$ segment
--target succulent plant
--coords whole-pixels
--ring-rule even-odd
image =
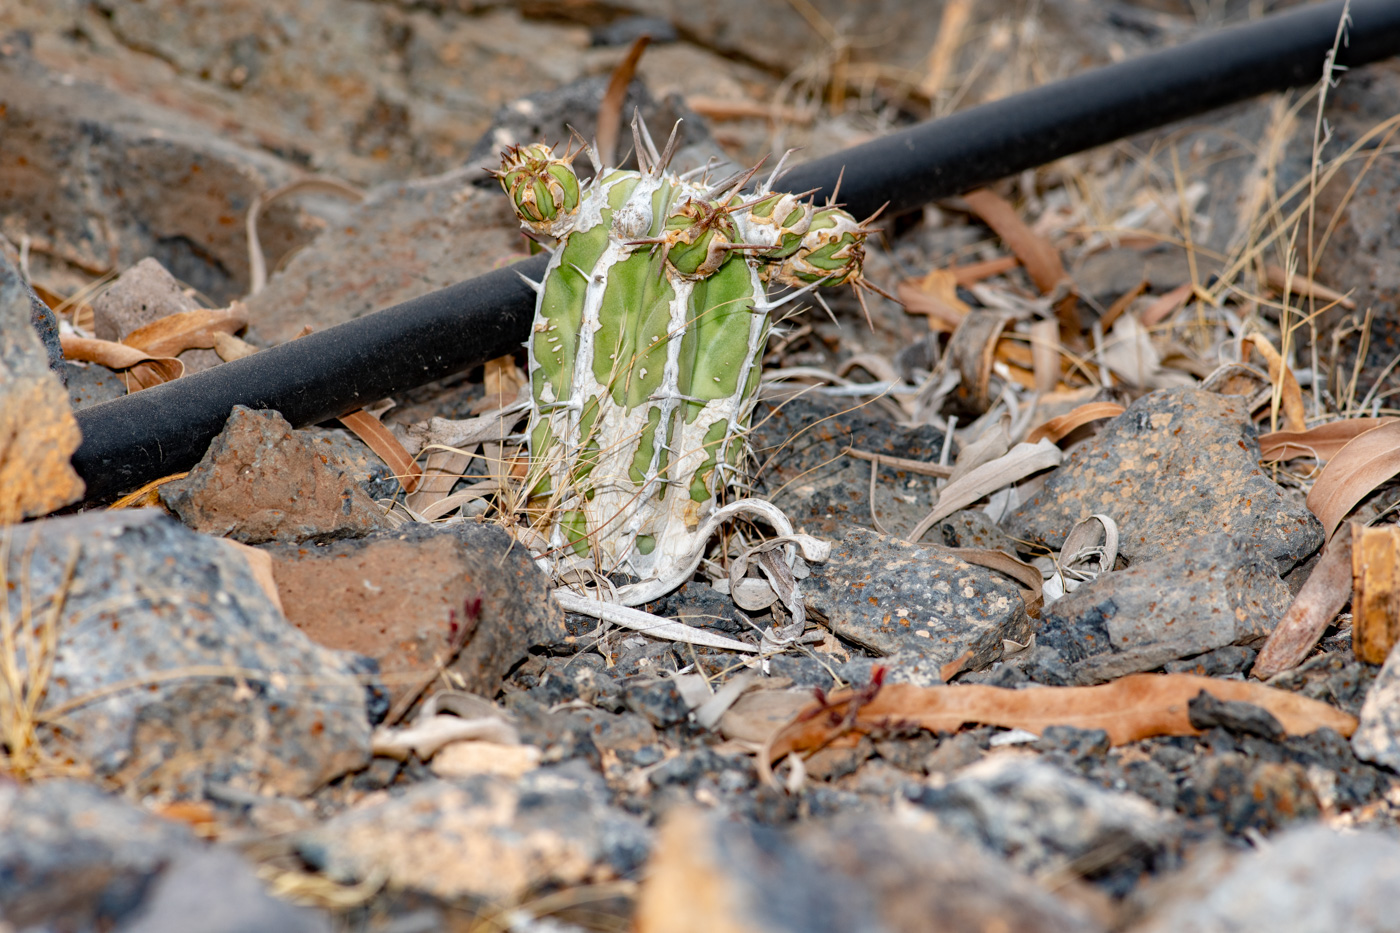
[[[755,172],[717,184],[667,171],[676,136],[659,154],[643,126],[633,122],[640,171],[603,168],[590,148],[596,173],[582,184],[571,166],[579,151],[557,156],[545,145],[514,146],[505,153],[498,177],[526,231],[558,241],[538,294],[528,351],[531,385],[529,503],[549,544],[544,558],[557,572],[581,565],[603,573],[621,572],[651,584],[631,590],[631,606],[667,591],[693,572],[712,530],[725,490],[742,485],[745,442],[773,310],[820,285],[860,284],[866,226],[838,207],[818,208],[797,196],[772,190],[778,170],[748,198],[740,193]]]

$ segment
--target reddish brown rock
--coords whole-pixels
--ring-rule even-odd
[[[325,454],[314,451],[277,411],[257,411],[236,405],[223,431],[213,441],[203,460],[184,479],[161,486],[161,501],[191,527],[201,532],[226,536],[248,544],[326,540],[363,535],[387,526],[382,511],[350,476]]]
[[[31,321],[30,293],[14,268],[0,256],[0,524],[44,514],[82,498],[85,487],[68,460],[80,441],[80,434],[59,378],[49,370],[47,352]]]
[[[464,524],[447,527],[411,524],[399,530],[321,547],[274,547],[274,574],[288,619],[318,643],[374,657],[395,701],[413,694],[434,678],[444,664],[464,681],[464,689],[490,697],[496,693],[505,674],[535,645],[556,643],[564,637],[562,610],[549,597],[549,584],[525,551],[500,529],[489,525]]]

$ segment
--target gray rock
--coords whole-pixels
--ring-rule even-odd
[[[784,933],[914,933],[930,930],[964,933],[1011,930],[1039,933],[1099,930],[1103,928],[1083,912],[1053,896],[995,858],[938,829],[916,814],[864,813],[807,821],[788,832],[725,818],[688,807],[672,813],[662,829],[638,899],[636,930],[640,933],[667,933],[678,930],[760,930]]]
[[[42,515],[80,499],[85,487],[68,460],[81,441],[60,377],[50,369],[51,356],[36,328],[32,292],[4,255],[0,253],[0,525],[20,518]],[[52,321],[52,314],[40,324]]]
[[[1291,822],[1318,818],[1321,814],[1321,807],[1307,769],[1294,762],[1261,761],[1233,751],[1197,758],[1181,784],[1176,808],[1187,815],[1213,819],[1227,834],[1236,835],[1249,831],[1271,832]]]
[[[1360,713],[1360,722],[1351,740],[1353,749],[1359,759],[1400,771],[1400,651],[1392,650],[1366,695]]]
[[[993,755],[962,770],[944,785],[926,787],[911,796],[915,803],[937,815],[941,827],[1006,858],[1017,869],[1033,876],[1072,868],[1087,876],[1106,875],[1110,887],[1122,892],[1132,885],[1140,871],[1153,867],[1175,843],[1180,831],[1174,819],[1136,795],[1110,791],[1033,757],[1016,754]],[[1083,858],[1094,863],[1075,866]]]
[[[1166,673],[1185,673],[1200,676],[1218,677],[1231,674],[1242,673],[1249,669],[1257,655],[1257,651],[1252,648],[1235,645],[1228,645],[1194,657],[1169,662],[1163,666]]]
[[[1042,490],[1011,515],[1005,524],[1009,535],[1059,548],[1075,523],[1096,513],[1109,514],[1119,525],[1121,554],[1135,563],[1182,552],[1199,536],[1223,531],[1249,543],[1284,571],[1316,550],[1322,543],[1322,527],[1300,499],[1270,480],[1259,467],[1258,441],[1243,400],[1191,388],[1157,390],[1137,400],[1121,415],[1108,422],[1097,435],[1068,454],[1063,464],[1050,474]]]
[[[941,534],[946,545],[950,547],[962,547],[1000,550],[1015,557],[1017,553],[1014,543],[984,511],[974,509],[956,512],[936,525],[936,532]]]
[[[57,318],[53,312],[19,273],[21,264],[19,251],[4,235],[0,233],[0,278],[8,280],[11,276],[20,278],[22,286],[27,293],[31,311],[31,322],[47,352],[49,368],[53,371],[66,383],[66,376]]]
[[[379,872],[391,887],[411,887],[447,899],[470,896],[496,903],[517,903],[528,893],[548,884],[569,886],[635,873],[645,859],[651,842],[641,821],[608,806],[604,780],[579,761],[571,765],[537,769],[514,781],[484,774],[454,781],[434,780],[390,800],[337,816],[321,826],[295,836],[296,851],[314,867],[341,881],[361,880]]]
[[[160,488],[161,501],[194,530],[224,536],[246,543],[321,541],[360,536],[388,527],[381,508],[324,452],[315,451],[276,411],[257,411],[236,404],[224,427],[201,460],[185,478],[166,484]]]
[[[195,929],[212,933],[255,933],[266,930],[306,933],[330,930],[327,919],[266,895],[250,866],[228,850],[206,848],[181,824],[154,816],[91,785],[55,779],[23,788],[13,785],[0,786],[0,915],[21,930],[117,929],[121,933],[170,933]]]
[[[103,340],[121,341],[131,333],[166,316],[202,307],[157,260],[148,257],[125,270],[110,287],[93,300],[94,335]],[[178,355],[189,373],[205,370],[223,361],[212,349],[192,349]]]
[[[12,529],[7,570],[10,618],[20,618],[22,599],[28,599],[37,620],[62,600],[43,710],[63,711],[62,729],[44,730],[45,745],[143,793],[199,794],[205,779],[228,782],[253,790],[301,796],[368,761],[370,727],[358,659],[317,647],[287,623],[258,584],[245,559],[226,544],[190,531],[154,509],[95,513],[29,524]],[[22,674],[40,660],[20,655]],[[68,562],[75,561],[72,582],[65,582]]]
[[[1273,564],[1260,551],[1229,535],[1213,534],[1191,541],[1172,554],[1099,577],[1044,609],[1032,664],[1044,667],[1050,655],[1067,664],[1071,683],[1094,684],[1130,673],[1153,670],[1170,661],[1229,645],[1256,643],[1265,639],[1292,601],[1287,587],[1278,577]]]
[[[1189,721],[1193,728],[1204,730],[1218,727],[1233,733],[1256,736],[1272,741],[1281,741],[1287,736],[1286,730],[1274,715],[1262,707],[1242,701],[1220,700],[1204,690],[1188,702]]]
[[[849,447],[907,459],[937,462],[944,444],[944,432],[927,425],[912,429],[901,427],[879,408],[856,407],[807,395],[781,401],[762,401],[756,406],[748,439],[758,465],[754,479],[756,492],[770,499],[808,533],[833,537],[849,526],[872,526],[869,496],[870,463],[844,454]],[[907,534],[928,514],[935,500],[932,480],[890,467],[880,467],[877,481],[875,510],[883,526],[892,534]]]
[[[834,632],[882,655],[908,654],[942,664],[966,657],[961,669],[978,671],[1002,657],[1004,640],[1026,643],[1032,627],[1016,585],[990,570],[962,562],[947,549],[934,545],[919,546],[862,529],[849,529],[825,563],[813,565],[812,575],[804,584],[808,607],[823,615]]]
[[[1394,893],[1400,886],[1400,839],[1374,831],[1339,831],[1313,824],[1280,834],[1259,850],[1243,854],[1210,849],[1193,859],[1179,875],[1169,878],[1146,894],[1146,917],[1130,927],[1131,933],[1327,933],[1346,930],[1350,933],[1395,933],[1400,930],[1400,917],[1394,909]]]
[[[630,710],[643,716],[654,726],[661,728],[685,721],[690,709],[671,678],[647,679],[635,680],[623,686],[622,700]]]
[[[127,395],[127,388],[124,374],[113,371],[98,364],[88,364],[64,361],[64,374],[70,403],[74,411]]]

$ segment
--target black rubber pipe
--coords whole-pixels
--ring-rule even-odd
[[[1103,68],[911,128],[795,168],[784,180],[789,190],[831,189],[844,166],[840,200],[861,216],[888,202],[897,211],[958,193],[1080,151],[1267,92],[1311,84],[1319,79],[1343,9],[1342,1],[1309,6],[1226,29],[1182,45]],[[296,427],[327,420],[378,399],[436,380],[512,351],[526,340],[535,296],[518,275],[540,278],[546,260],[538,257],[239,360],[76,413],[84,440],[72,459],[92,499],[104,499],[158,477],[189,468],[200,459],[235,404],[278,410]],[[1339,51],[1338,64],[1355,67],[1400,53],[1400,0],[1352,0],[1349,43]]]

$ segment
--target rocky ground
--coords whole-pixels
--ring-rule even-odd
[[[500,267],[527,249],[489,168],[503,144],[594,133],[608,79],[638,34],[652,37],[624,104],[660,127],[685,117],[681,162],[749,161],[797,145],[804,159],[1252,15],[1253,5],[1176,2],[672,3],[24,0],[0,8],[0,722],[0,931],[314,930],[411,931],[1393,930],[1400,871],[1400,660],[1386,619],[1397,492],[1389,400],[1397,389],[1400,64],[1351,71],[1319,106],[1317,90],[1249,102],[882,222],[866,274],[905,302],[871,298],[871,324],[850,295],[794,317],[774,336],[751,440],[753,488],[832,550],[797,566],[809,631],[785,640],[782,597],[725,538],[695,579],[645,609],[684,626],[662,639],[563,611],[503,493],[518,455],[523,352],[373,407],[395,441],[387,449],[334,422],[294,430],[277,412],[236,408],[198,467],[115,502],[88,501],[66,460],[79,441],[73,411],[237,358]],[[395,447],[415,458],[420,478],[393,464]]]

